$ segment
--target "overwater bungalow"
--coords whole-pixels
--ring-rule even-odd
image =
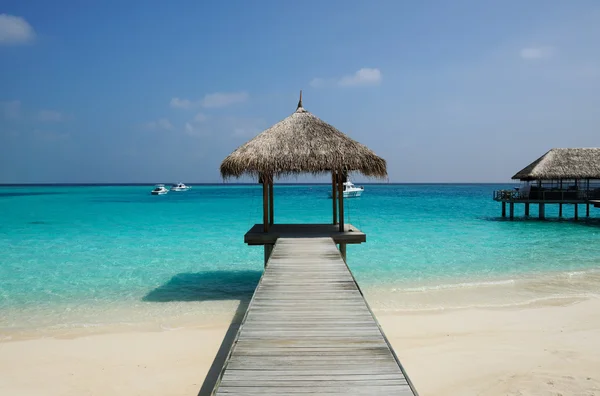
[[[554,148],[549,151],[515,174],[511,179],[520,181],[520,185],[512,190],[502,190],[494,191],[493,197],[495,201],[502,202],[502,217],[506,217],[506,204],[509,203],[509,217],[514,219],[514,205],[522,203],[525,207],[525,216],[529,216],[530,204],[539,204],[539,219],[545,219],[545,204],[557,204],[559,208],[559,217],[563,216],[563,204],[574,205],[574,218],[578,220],[578,208],[582,203],[586,208],[586,216],[589,217],[590,205],[600,207],[600,148]]]

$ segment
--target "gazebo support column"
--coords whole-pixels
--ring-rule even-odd
[[[337,177],[338,181],[338,189],[339,209],[339,232],[344,232],[344,209],[343,184],[345,180],[345,175],[344,173],[341,177],[339,176]]]
[[[344,261],[345,263],[346,261],[346,256],[347,258],[346,251],[346,244],[344,243],[339,245],[339,249],[342,257]]]
[[[563,214],[563,204],[561,203],[559,203],[559,217],[562,218]]]
[[[269,259],[272,252],[273,248],[274,245],[270,244],[265,244],[264,247],[264,265],[265,269],[267,267],[267,263]]]
[[[525,203],[525,215],[527,218],[530,214],[529,208],[530,209],[529,205],[530,205],[529,203]]]
[[[267,179],[263,176],[261,176],[261,181],[263,189],[263,230],[265,233],[269,231],[269,213],[268,182],[264,179]]]
[[[590,217],[590,204],[588,203],[586,203],[586,217]],[[588,183],[589,185],[589,181],[588,179]]]
[[[514,217],[514,202],[511,202],[510,205],[510,213],[509,213],[511,221]]]
[[[545,219],[545,205],[544,203],[540,203],[539,206],[539,219]]]
[[[337,180],[336,173],[332,171],[332,205],[333,219],[333,223],[334,225],[338,223],[337,216]]]
[[[578,219],[578,204],[574,204],[574,220],[577,221]]]
[[[274,206],[273,187],[273,183],[272,179],[269,185],[269,224],[272,225],[274,224]]]
[[[506,216],[506,202],[503,201],[502,204],[502,217],[505,218]]]
[[[261,182],[263,187],[263,232],[267,233],[269,230],[269,225],[270,223],[269,218],[269,203],[270,199],[269,195],[270,189],[269,177],[264,176],[266,175],[261,175],[258,182]],[[273,248],[273,244],[264,244],[264,264],[266,268],[266,266],[270,256]],[[272,213],[271,216],[272,219]]]

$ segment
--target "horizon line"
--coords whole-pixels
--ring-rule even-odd
[[[42,183],[0,183],[0,187],[16,187],[39,186],[153,186],[159,184],[171,184],[173,183],[139,182],[117,182],[95,183],[66,183],[44,182]],[[366,182],[357,184],[372,185],[457,185],[512,184],[517,184],[519,181],[509,181],[505,182]],[[261,184],[256,182],[241,182],[237,183],[221,182],[193,182],[186,185],[213,186],[257,185]],[[323,182],[283,182],[279,183],[274,183],[274,185],[331,185],[331,183]]]

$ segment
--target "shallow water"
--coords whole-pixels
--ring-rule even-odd
[[[260,185],[197,185],[190,191],[151,197],[152,186],[90,186],[0,187],[0,252],[0,336],[54,330],[146,325],[163,328],[193,323],[207,323],[234,312],[238,301],[250,298],[262,270],[262,248],[245,246],[242,235],[254,224],[262,221]],[[516,221],[500,219],[500,204],[492,201],[492,192],[507,185],[398,185],[368,185],[362,198],[346,199],[346,219],[367,234],[367,244],[348,246],[348,263],[375,310],[417,311],[485,306],[497,307],[594,297],[600,281],[600,209],[591,208],[591,219],[575,222],[571,220],[522,220],[522,205],[516,205]],[[275,187],[275,222],[330,222],[331,200],[327,198],[328,185],[279,185]],[[555,207],[546,209],[547,218],[556,218]],[[565,219],[572,217],[572,208],[564,208]],[[537,209],[532,205],[531,216],[537,216]]]

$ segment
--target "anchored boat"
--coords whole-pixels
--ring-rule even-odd
[[[347,181],[343,183],[343,197],[345,198],[356,197],[360,197],[361,195],[364,191],[364,187],[363,186],[357,187],[351,182]],[[333,198],[332,192],[329,192],[329,198]]]
[[[182,191],[186,191],[192,188],[190,187],[192,186],[188,186],[183,183],[179,182],[181,183],[173,184],[175,185],[171,186],[170,191],[178,192]]]
[[[165,187],[164,184],[159,184],[155,186],[155,187],[151,192],[152,195],[163,195],[168,193],[168,191]]]

